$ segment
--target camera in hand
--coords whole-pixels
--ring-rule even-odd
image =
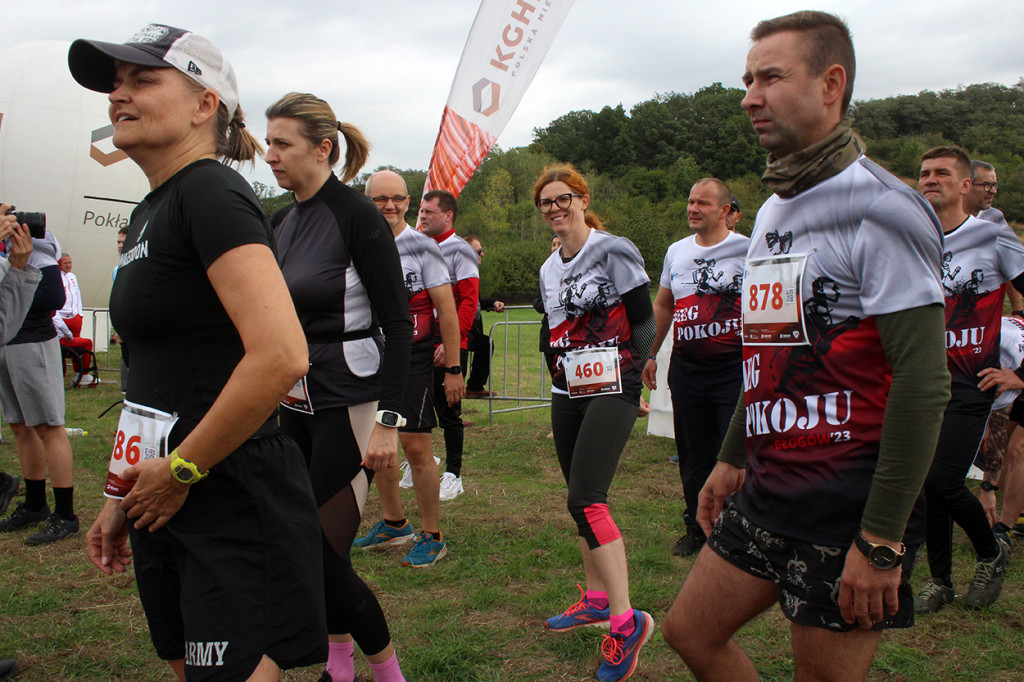
[[[46,223],[46,214],[43,212],[35,212],[15,211],[13,208],[7,211],[7,215],[14,215],[19,224],[23,224],[28,226],[30,232],[30,236],[35,239],[41,239],[45,237]]]

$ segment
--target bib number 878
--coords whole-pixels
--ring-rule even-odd
[[[777,310],[781,309],[784,303],[782,295],[783,288],[781,282],[776,282],[772,284],[764,283],[757,285],[750,285],[750,291],[749,306],[751,311],[766,310],[770,302],[772,309]],[[759,293],[762,294],[760,302],[758,300]]]
[[[581,363],[576,366],[575,376],[579,379],[595,377],[599,377],[603,375],[605,370],[604,364],[599,362],[584,362],[586,363]]]

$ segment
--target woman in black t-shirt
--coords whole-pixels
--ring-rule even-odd
[[[309,560],[319,552],[316,511],[299,449],[276,429],[275,408],[282,396],[307,371],[308,359],[302,332],[275,258],[270,227],[248,183],[215,159],[252,160],[262,149],[244,127],[233,70],[217,47],[202,37],[169,26],[150,24],[124,45],[78,40],[70,47],[69,62],[73,77],[86,88],[109,93],[113,143],[139,165],[150,181],[151,191],[134,211],[111,296],[111,319],[132,349],[132,370],[108,477],[108,500],[87,536],[90,559],[105,573],[122,572],[134,557],[136,578],[158,655],[169,662],[179,679],[278,679],[280,669],[315,664],[327,656],[318,563]]]
[[[403,678],[383,612],[375,596],[351,567],[350,554],[373,471],[396,467],[398,435],[412,340],[412,324],[398,251],[390,229],[377,207],[364,195],[343,183],[354,177],[365,162],[370,147],[360,132],[349,124],[339,123],[328,104],[311,94],[289,93],[267,109],[267,160],[280,186],[293,192],[295,201],[283,216],[275,215],[278,259],[309,345],[311,370],[282,403],[281,429],[297,441],[306,457],[321,518],[327,622],[330,646],[325,682],[350,682],[354,679],[353,640],[367,656],[377,682],[402,682]],[[340,158],[339,132],[345,137],[346,157],[341,181],[331,171]]]

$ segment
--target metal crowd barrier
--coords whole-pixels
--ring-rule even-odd
[[[110,322],[108,308],[83,308],[82,314],[83,318],[82,336],[93,340],[93,351],[96,355],[98,369],[102,372],[120,371],[120,362],[112,366],[109,350],[109,345],[112,329]]]
[[[495,414],[548,407],[551,402],[550,379],[543,355],[534,341],[523,347],[523,328],[531,326],[541,326],[541,320],[515,321],[507,319],[510,310],[535,310],[530,306],[505,306],[504,311],[505,319],[490,326],[491,362],[489,366],[488,389],[498,394],[488,398],[489,423],[493,423]],[[501,360],[500,383],[496,381],[494,349],[496,334],[500,331],[504,342]],[[539,371],[539,379],[524,378],[524,368],[530,376],[535,365]],[[495,407],[502,403],[516,403],[509,407]]]

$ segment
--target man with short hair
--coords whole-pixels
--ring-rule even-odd
[[[993,604],[1001,590],[1008,554],[1007,548],[997,541],[981,502],[963,483],[980,446],[994,398],[992,388],[998,385],[995,377],[978,378],[983,369],[999,367],[999,342],[1005,283],[1012,280],[1017,290],[1024,290],[1024,246],[1009,227],[977,219],[964,211],[964,201],[972,189],[970,158],[960,147],[935,147],[922,156],[918,190],[932,206],[943,229],[942,281],[945,299],[945,337],[951,381],[951,398],[945,411],[935,455],[924,486],[926,518],[925,535],[931,579],[914,602],[917,612],[933,613],[954,600],[955,592],[952,580],[952,531],[954,522],[965,531],[977,555],[974,579],[963,600],[966,606],[980,608]]]
[[[419,215],[422,232],[437,242],[447,265],[459,320],[461,357],[458,365],[449,365],[441,355],[441,345],[435,351],[435,380],[434,407],[444,434],[446,453],[445,473],[441,476],[439,497],[443,501],[454,499],[464,491],[461,473],[464,437],[464,427],[461,415],[461,401],[448,406],[441,383],[446,373],[459,374],[467,354],[468,334],[476,314],[479,296],[479,274],[477,254],[467,242],[454,233],[458,209],[455,197],[444,190],[432,190],[424,195],[421,201]]]
[[[964,212],[980,219],[999,224],[1008,224],[1004,215],[999,209],[992,207],[994,199],[998,192],[998,181],[996,169],[993,165],[980,160],[975,159],[970,161],[970,189],[963,199],[962,204]]]
[[[849,29],[836,15],[805,10],[757,24],[742,79],[748,90],[742,102],[762,146],[770,152],[762,180],[774,193],[759,210],[750,239],[742,284],[743,394],[712,473],[700,495],[698,520],[709,535],[663,625],[664,636],[698,679],[757,680],[757,670],[732,636],[741,626],[778,601],[790,624],[797,679],[865,679],[883,629],[912,624],[912,594],[900,568],[901,539],[929,464],[949,386],[943,346],[943,300],[939,277],[942,229],[924,199],[862,154],[863,144],[844,119],[852,94],[855,60]]]
[[[642,374],[645,385],[652,390],[656,389],[657,353],[671,327],[675,329],[668,381],[672,400],[674,433],[685,502],[683,517],[685,532],[671,551],[675,556],[686,557],[696,554],[705,543],[706,537],[696,518],[699,493],[716,462],[717,455],[742,387],[742,347],[739,331],[741,282],[749,238],[730,231],[726,222],[731,210],[731,196],[727,184],[715,178],[704,178],[695,183],[689,194],[687,213],[689,227],[695,234],[671,245],[666,253],[659,289],[653,305],[657,327],[654,345]]]
[[[459,325],[447,267],[439,247],[434,241],[407,225],[404,219],[410,203],[406,183],[400,175],[390,170],[381,170],[368,177],[365,189],[390,226],[400,255],[413,323],[413,346],[402,414],[406,417],[407,424],[399,429],[399,435],[406,458],[403,468],[414,487],[422,523],[421,533],[414,536],[411,525],[405,517],[400,496],[398,469],[388,469],[377,472],[374,478],[382,503],[383,519],[373,526],[367,536],[355,540],[354,547],[378,548],[402,544],[415,539],[413,551],[403,559],[403,565],[419,567],[431,565],[446,554],[446,541],[439,529],[439,484],[437,462],[431,451],[431,430],[436,424],[434,417],[434,339],[439,332],[445,367],[456,365],[459,360]],[[444,373],[442,399],[449,405],[457,403],[465,389],[461,374]]]
[[[734,195],[731,195],[730,200],[730,210],[726,217],[726,223],[729,230],[734,232],[736,231],[736,227],[742,216],[740,200]]]
[[[479,300],[479,305],[472,325],[470,329],[467,344],[467,351],[472,352],[473,357],[466,380],[466,398],[490,398],[496,394],[485,387],[489,377],[491,354],[490,337],[484,333],[481,310],[492,310],[499,313],[504,310],[504,303],[498,300],[481,296]],[[476,253],[478,260],[478,265],[482,265],[484,250],[479,237],[474,234],[466,235],[465,240]],[[465,372],[467,367],[463,366]]]

